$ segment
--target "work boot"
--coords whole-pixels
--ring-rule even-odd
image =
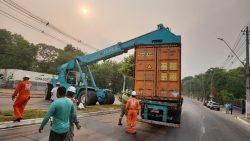
[[[80,122],[76,122],[75,124],[77,129],[79,130],[81,127],[82,126],[78,123]]]
[[[23,119],[21,118],[16,118],[16,119],[12,121],[14,122],[19,122]]]
[[[118,126],[119,124],[121,127],[122,123],[122,118],[119,118]]]

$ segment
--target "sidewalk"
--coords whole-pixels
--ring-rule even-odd
[[[250,125],[250,119],[249,118],[247,119],[245,118],[245,114],[241,114],[241,112],[237,110],[233,110],[231,115],[231,111],[228,112],[230,113],[226,114],[236,118],[237,119],[246,124]],[[221,113],[222,111],[225,115],[226,113],[226,111],[224,107],[222,107],[221,109]]]
[[[39,124],[42,122],[43,118],[38,118],[36,119],[30,119],[22,120],[19,122],[15,122],[15,123],[12,121],[4,122],[0,122],[0,130],[3,129],[9,129],[17,127],[32,125]],[[77,115],[78,118],[82,118],[94,116],[109,114],[116,113],[120,112],[120,110],[110,110],[106,111],[95,112],[85,113],[81,113]]]
[[[245,114],[240,114],[242,113],[238,110],[233,110],[232,114],[232,116],[230,111],[229,114],[226,114],[226,111],[224,107],[222,107],[221,106],[220,111],[225,114],[233,117],[239,120],[245,124],[250,125],[250,119],[246,119],[245,116]],[[198,103],[203,105],[201,106],[204,106],[202,102],[197,100],[198,99],[194,99],[190,98],[193,102],[197,102]]]

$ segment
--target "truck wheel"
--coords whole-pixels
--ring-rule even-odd
[[[99,102],[100,105],[109,104],[113,104],[115,100],[115,98],[113,94],[111,93],[106,93],[105,96],[105,100],[103,102]]]
[[[87,96],[89,100],[89,105],[96,105],[97,99],[98,99],[97,96],[94,91],[88,91]]]
[[[106,96],[107,100],[107,104],[113,104],[115,100],[115,99],[114,95],[111,93],[107,93]]]
[[[47,84],[47,86],[45,90],[45,100],[50,100],[51,96],[51,91],[53,86],[51,85],[53,84]]]
[[[105,103],[105,101],[103,102],[98,101],[98,102],[100,105],[104,105]]]
[[[174,120],[176,124],[180,124],[181,120],[181,116],[182,108],[180,107],[179,106],[174,117],[175,120]]]
[[[81,91],[78,96],[78,104],[77,102],[78,106],[81,102],[84,106],[86,101],[86,105],[95,105],[97,101],[97,97],[94,91],[88,91],[87,94],[87,96],[85,92],[86,91]]]

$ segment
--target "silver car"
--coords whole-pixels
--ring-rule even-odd
[[[215,110],[220,111],[220,105],[219,104],[215,102],[211,102],[209,107],[211,110]]]

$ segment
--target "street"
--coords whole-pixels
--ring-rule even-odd
[[[193,101],[186,97],[184,100],[182,115],[182,123],[180,128],[176,128],[157,126],[139,122],[137,126],[137,135],[126,134],[124,131],[125,126],[125,120],[123,120],[123,127],[117,125],[119,113],[92,117],[88,117],[80,119],[80,122],[82,126],[81,130],[75,130],[75,140],[78,141],[82,140],[87,141],[94,141],[98,140],[109,141],[164,141],[168,140],[171,141],[184,141],[182,140],[191,141],[234,141],[238,140],[243,141],[249,141],[250,137],[250,126],[243,123],[238,120],[219,111],[213,111],[205,107],[200,103]],[[0,130],[0,141],[47,141],[49,134],[49,123],[40,135],[38,132],[39,125],[28,126],[5,130]]]
[[[31,98],[28,103],[26,108],[31,109],[48,109],[48,106],[49,108],[51,102],[49,101],[43,99],[45,98]],[[12,109],[13,107],[12,108],[14,101],[11,100],[11,96],[8,97],[0,97],[0,110],[8,109]]]

